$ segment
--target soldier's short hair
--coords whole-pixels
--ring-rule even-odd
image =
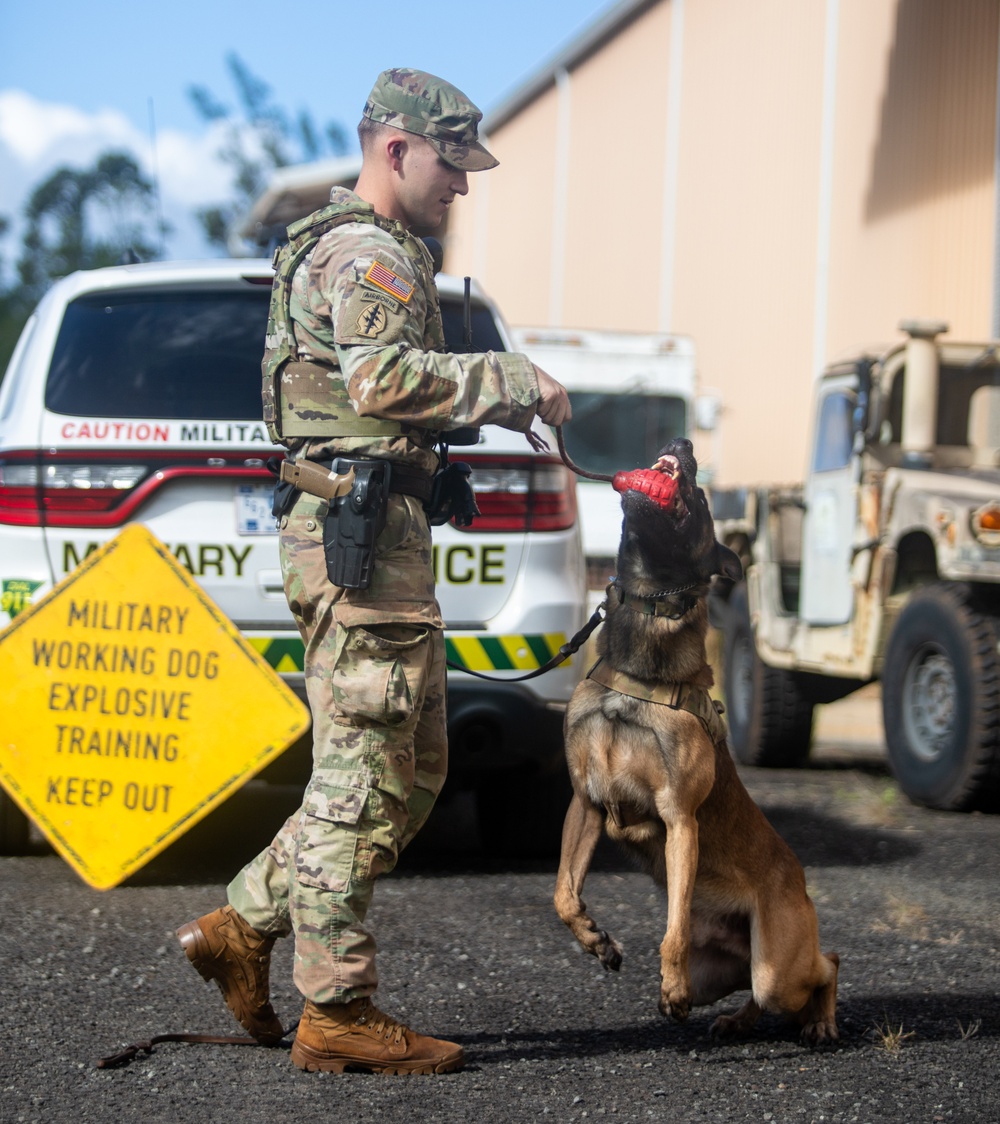
[[[362,153],[366,154],[376,142],[380,134],[388,130],[388,126],[372,120],[367,117],[363,117],[356,128]]]

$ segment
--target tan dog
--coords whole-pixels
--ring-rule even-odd
[[[838,957],[819,950],[817,919],[800,863],[755,805],[738,777],[725,740],[725,729],[707,693],[714,679],[706,658],[707,592],[713,574],[737,580],[743,575],[738,557],[715,540],[713,522],[703,492],[695,484],[696,465],[690,442],[679,438],[665,448],[654,469],[615,476],[625,514],[617,577],[609,595],[609,610],[598,640],[599,664],[574,692],[565,718],[566,749],[574,793],[565,821],[555,899],[556,910],[585,950],[595,955],[608,970],[620,968],[622,948],[588,916],[580,893],[603,826],[668,892],[667,927],[661,946],[660,1012],[682,1021],[693,1006],[710,1004],[735,991],[751,989],[752,997],[738,1012],[715,1019],[712,1034],[748,1034],[763,1010],[786,1014],[801,1024],[803,1041],[818,1043],[838,1039],[835,1016]]]

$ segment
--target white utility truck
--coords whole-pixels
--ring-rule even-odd
[[[567,453],[576,464],[590,472],[607,475],[655,464],[659,449],[673,438],[693,435],[696,405],[696,365],[693,339],[676,334],[524,327],[512,329],[513,344],[567,388],[573,409],[572,421],[563,428]],[[613,573],[622,526],[620,497],[607,482],[579,478],[576,484],[590,590],[603,591]],[[713,414],[711,399],[697,400],[704,429]]]

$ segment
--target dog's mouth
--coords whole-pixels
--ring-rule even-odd
[[[678,458],[670,454],[660,456],[651,468],[615,473],[612,482],[613,488],[623,495],[631,490],[641,493],[663,510],[678,518],[686,515],[687,509],[682,497],[680,488],[683,478],[683,471]]]

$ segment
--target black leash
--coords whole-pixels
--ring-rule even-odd
[[[130,1063],[140,1052],[149,1055],[153,1053],[154,1046],[166,1042],[244,1046],[254,1046],[263,1045],[254,1038],[247,1036],[228,1036],[193,1033],[166,1033],[151,1037],[148,1041],[134,1043],[118,1053],[101,1058],[96,1063],[97,1068],[115,1068]],[[298,1024],[298,1019],[285,1030],[282,1038],[269,1045],[278,1045],[294,1032]]]
[[[569,456],[566,449],[563,435],[562,426],[556,426],[555,430],[560,457],[565,465],[576,474],[587,479],[608,482],[613,482],[614,474],[602,474],[589,472],[576,465]]]
[[[447,666],[453,670],[460,671],[475,677],[488,680],[501,680],[505,682],[518,682],[531,679],[545,673],[564,662],[580,648],[603,621],[606,601],[602,601],[584,627],[570,640],[559,648],[558,652],[547,663],[531,672],[514,677],[500,676],[474,671],[451,661],[446,661]],[[576,474],[588,479],[609,482],[613,481],[613,475],[592,473],[582,469],[574,463],[567,453],[563,436],[562,426],[555,426],[555,430],[560,457],[565,465]],[[549,448],[543,440],[542,447]]]
[[[530,672],[512,677],[495,675],[474,671],[464,666],[450,661],[446,661],[448,667],[475,677],[488,680],[499,680],[505,682],[518,682],[531,679],[547,672],[562,663],[577,651],[604,620],[606,601],[602,601],[586,624],[571,639],[561,646],[556,654],[542,666]]]

